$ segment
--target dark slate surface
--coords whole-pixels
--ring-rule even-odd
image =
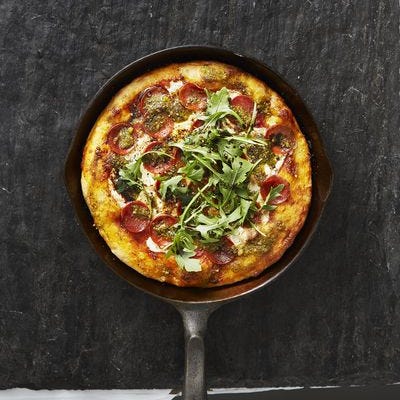
[[[154,51],[181,44],[213,44],[251,55],[269,64],[299,90],[317,120],[336,173],[333,195],[313,242],[293,269],[266,290],[219,309],[211,318],[207,338],[208,381],[211,386],[253,386],[379,384],[400,381],[399,180],[400,155],[399,124],[399,3],[395,1],[171,1],[138,1],[47,2],[2,0],[0,4],[0,239],[0,388],[128,388],[175,387],[181,383],[183,360],[182,326],[177,313],[169,306],[135,290],[108,270],[93,252],[74,218],[62,181],[63,163],[79,114],[104,81],[130,61]]]

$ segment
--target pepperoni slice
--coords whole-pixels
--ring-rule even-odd
[[[178,219],[170,215],[163,214],[155,217],[151,223],[150,228],[150,235],[153,241],[160,247],[164,247],[172,243],[174,235],[174,231],[170,228],[177,223]]]
[[[132,201],[123,208],[121,212],[121,225],[131,233],[140,233],[144,231],[149,226],[150,220],[150,211],[147,205],[140,201]]]
[[[198,119],[194,121],[192,125],[192,130],[193,130],[197,128],[198,128],[204,124],[204,121],[202,120]]]
[[[124,155],[130,152],[135,142],[135,138],[133,134],[134,130],[134,127],[127,123],[118,123],[112,127],[109,131],[107,135],[107,143],[112,151],[117,154]]]
[[[281,125],[276,125],[271,127],[267,129],[265,136],[267,139],[271,140],[272,144],[272,149],[275,154],[285,154],[291,151],[295,144],[295,140],[294,135],[292,130],[289,126],[280,124]]]
[[[168,105],[169,101],[169,92],[163,86],[159,85],[155,85],[146,89],[139,95],[138,102],[137,106],[142,115],[146,115],[146,114],[165,109]]]
[[[284,108],[280,110],[278,115],[285,121],[288,121],[286,122],[291,123],[293,119],[293,115],[291,111],[289,109],[285,108]]]
[[[231,100],[231,106],[239,112],[239,114],[245,114],[251,117],[253,112],[254,106],[254,101],[248,96],[244,95],[240,95],[238,96],[237,96]]]
[[[167,138],[172,132],[174,127],[174,123],[172,119],[163,114],[149,114],[145,119],[143,125],[145,131],[153,138],[159,140],[163,140]]]
[[[180,158],[180,150],[175,147],[170,147],[164,146],[161,142],[156,141],[152,142],[146,147],[144,152],[159,151],[167,154],[170,156],[155,153],[145,154],[143,157],[143,165],[145,169],[154,174],[160,174],[162,175],[171,170],[178,162]]]
[[[266,126],[265,119],[265,115],[262,113],[258,113],[255,120],[254,126],[257,128],[265,128]]]
[[[207,254],[209,258],[214,264],[221,265],[225,265],[231,262],[237,256],[233,247],[233,243],[227,238],[225,236],[221,242],[221,245],[214,251]]]
[[[245,125],[249,124],[251,120],[253,111],[254,103],[252,99],[248,96],[240,95],[235,97],[235,98],[231,100],[231,104],[232,108],[236,111],[243,121]],[[237,132],[241,131],[244,128],[236,118],[232,116],[228,116],[227,119],[230,124],[230,128],[235,130]]]
[[[206,109],[207,105],[207,96],[204,89],[192,83],[187,83],[179,89],[178,97],[182,105],[186,108],[193,111],[201,111]]]
[[[283,189],[277,197],[268,203],[274,205],[280,204],[286,201],[290,196],[290,186],[288,182],[284,179],[276,175],[274,175],[269,177],[262,182],[260,186],[260,191],[261,197],[265,200],[270,192],[271,189],[276,187],[281,184],[285,185]]]

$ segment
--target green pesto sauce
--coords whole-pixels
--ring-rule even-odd
[[[171,226],[166,224],[163,222],[159,224],[154,226],[153,225],[153,230],[160,236],[167,239],[172,241],[175,235],[175,230]]]
[[[248,255],[256,253],[268,252],[271,248],[274,241],[274,237],[270,236],[264,236],[258,235],[256,238],[248,242],[243,248],[241,252],[241,255]]]
[[[120,148],[125,149],[129,148],[129,147],[133,146],[134,142],[134,139],[131,133],[131,128],[122,128],[118,134],[118,144]]]
[[[145,120],[144,123],[147,129],[151,132],[158,132],[163,126],[165,122],[166,117],[164,113],[154,113],[156,112],[149,114]]]
[[[167,95],[163,93],[157,93],[146,99],[145,108],[146,110],[149,114],[163,112],[167,111],[170,106],[171,102],[171,98]]]
[[[247,126],[251,123],[252,117],[252,115],[246,112],[240,107],[233,107],[233,108],[239,115],[243,121],[245,126]]]
[[[131,214],[136,216],[146,218],[150,216],[150,212],[149,209],[141,206],[135,205],[133,205],[131,210]]]
[[[270,142],[265,142],[269,145],[267,146],[261,146],[255,145],[249,146],[246,153],[249,160],[253,163],[258,162],[256,161],[261,160],[260,164],[266,163],[270,166],[272,167],[276,164],[277,158],[277,156],[273,153]]]
[[[224,70],[215,66],[209,65],[205,65],[201,67],[201,73],[203,78],[207,81],[215,81],[219,80],[221,81],[225,79],[226,79],[226,74]]]
[[[160,164],[164,164],[166,163],[171,159],[166,155],[154,153],[148,153],[150,154],[146,154],[143,156],[143,160],[145,163],[154,167]],[[168,147],[162,146],[157,146],[151,150],[165,152],[169,153],[168,152]]]
[[[286,135],[279,133],[278,133],[274,135],[273,136],[271,140],[272,141],[272,145],[276,145],[284,149],[289,149],[293,146],[292,142]]]
[[[259,113],[263,113],[265,116],[269,116],[272,115],[271,112],[271,104],[270,99],[266,99],[257,104],[257,110]]]
[[[174,98],[171,103],[169,109],[169,116],[176,122],[180,122],[184,121],[189,117],[190,113],[188,110],[183,107],[177,98]]]
[[[121,169],[127,164],[127,160],[122,156],[114,153],[110,153],[107,159],[107,161],[111,167],[117,171],[120,169]]]

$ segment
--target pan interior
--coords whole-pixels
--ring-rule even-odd
[[[262,63],[220,48],[199,46],[184,46],[161,51],[137,60],[123,69],[111,78],[97,93],[82,116],[75,133],[65,164],[65,183],[76,213],[84,230],[95,250],[110,268],[129,283],[146,292],[163,299],[178,302],[206,303],[227,301],[261,288],[274,280],[293,263],[307,244],[316,227],[331,189],[333,174],[314,120],[299,96],[283,79]],[[254,75],[264,81],[274,90],[280,94],[291,109],[309,143],[312,156],[312,197],[309,213],[304,225],[292,245],[285,253],[280,260],[257,277],[226,286],[206,289],[194,288],[181,288],[146,278],[127,266],[111,253],[107,245],[93,226],[93,221],[82,194],[80,182],[81,170],[80,166],[84,145],[95,121],[114,95],[123,87],[136,77],[152,69],[175,62],[183,62],[197,59],[219,61],[236,66]]]

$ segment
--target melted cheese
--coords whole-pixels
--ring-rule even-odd
[[[192,114],[187,120],[182,122],[176,123],[174,125],[174,130],[180,131],[181,130],[190,130],[192,126],[193,122],[195,118]]]
[[[157,253],[166,253],[166,250],[161,248],[155,243],[151,237],[148,237],[147,241],[146,239],[146,244],[150,251]]]
[[[241,95],[241,93],[237,91],[229,89],[228,90],[229,96],[232,100],[233,99],[236,97]]]
[[[184,85],[183,81],[171,81],[168,87],[165,88],[169,91],[168,92],[172,94],[176,92]]]
[[[156,182],[153,176],[154,175],[144,168],[143,164],[142,163],[140,167],[141,175],[141,180],[145,186],[154,186]]]
[[[285,155],[280,157],[273,168],[272,168],[266,163],[264,166],[264,170],[267,177],[278,174],[280,170],[282,167],[287,155],[285,153]]]
[[[142,136],[138,137],[136,140],[132,151],[125,156],[126,160],[131,161],[136,161],[142,153],[144,148],[146,148],[148,144],[152,141],[152,138],[148,135],[143,133]]]
[[[235,233],[230,235],[227,237],[231,240],[235,247],[242,247],[250,240],[256,237],[258,233],[257,232],[254,228],[248,228],[240,227],[234,232]]]

